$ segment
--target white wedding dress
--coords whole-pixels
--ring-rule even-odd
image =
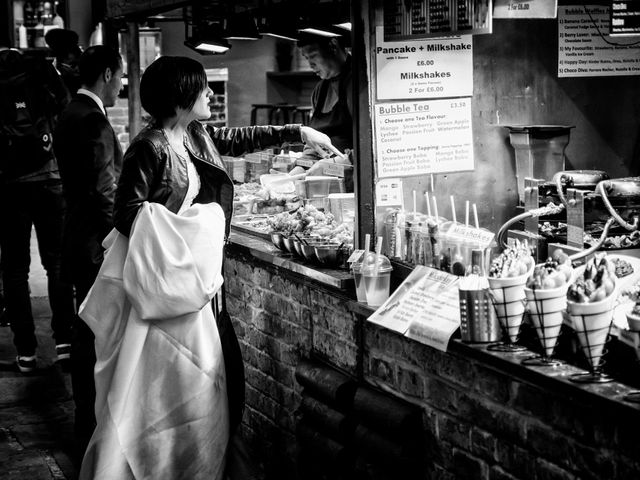
[[[103,243],[107,249],[101,270],[79,313],[95,334],[97,363],[95,368],[97,425],[82,463],[80,480],[127,480],[222,479],[229,436],[229,421],[225,370],[219,335],[210,301],[222,285],[221,273],[225,224],[224,213],[218,204],[193,205],[176,216],[160,204],[144,203],[138,215],[129,239],[113,230]]]

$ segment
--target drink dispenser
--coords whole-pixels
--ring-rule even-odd
[[[565,150],[569,142],[571,129],[575,126],[551,125],[527,125],[515,126],[505,126],[509,131],[510,141],[515,151],[517,187],[520,202],[524,204],[524,178],[551,180],[556,172],[565,170]]]

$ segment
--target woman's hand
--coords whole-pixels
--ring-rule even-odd
[[[323,158],[329,157],[333,153],[343,159],[343,154],[338,149],[332,145],[330,138],[325,134],[307,126],[301,126],[301,136],[302,140],[307,146],[311,147]]]

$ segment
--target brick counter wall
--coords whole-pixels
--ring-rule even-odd
[[[446,479],[635,479],[640,478],[640,412],[634,408],[617,408],[616,404],[588,394],[572,395],[572,389],[551,389],[520,380],[453,348],[443,353],[367,322],[364,317],[351,311],[347,294],[313,284],[285,271],[230,248],[225,266],[227,304],[243,350],[246,372],[246,409],[242,429],[255,458],[263,464],[269,478],[298,479],[296,464],[297,452],[295,430],[302,393],[294,375],[298,362],[311,356],[320,357],[363,383],[371,384],[421,407],[424,434],[423,457],[419,478]]]

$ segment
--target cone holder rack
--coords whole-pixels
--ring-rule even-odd
[[[550,327],[543,326],[543,320],[540,320],[541,324],[541,328],[534,327],[542,348],[541,353],[524,359],[520,362],[524,365],[531,366],[538,366],[553,367],[561,365],[565,362],[552,358],[552,355],[547,355],[545,345],[547,344],[547,340],[554,340],[554,338],[546,336],[546,332]],[[536,297],[534,301],[536,305],[537,314],[543,319],[545,314],[561,313],[564,309],[555,311],[547,312],[544,311],[543,303],[546,299],[539,299]],[[555,337],[555,341],[552,350],[555,349],[559,335]],[[543,338],[539,338],[541,334]],[[534,315],[531,312],[530,315]]]
[[[503,335],[504,341],[493,343],[487,346],[487,351],[498,352],[502,352],[511,353],[525,351],[526,347],[517,344],[521,323],[516,327],[509,327],[508,320],[509,316],[507,314],[507,320],[503,322],[501,315],[498,315],[497,305],[502,306],[502,311],[507,312],[507,305],[520,302],[526,307],[526,299],[523,299],[510,302],[498,302],[494,294],[489,291],[489,295],[496,311],[496,315],[498,318]],[[516,330],[516,342],[511,342],[511,334],[510,330]],[[503,291],[506,289],[515,287],[502,287]],[[507,297],[503,292],[503,298]]]
[[[585,317],[599,315],[599,313],[594,314],[590,314],[572,315],[573,318],[581,318],[583,330],[582,329],[586,345],[579,345],[586,357],[589,364],[589,371],[585,373],[578,373],[570,376],[569,380],[576,383],[591,383],[596,384],[613,382],[612,378],[602,372],[602,368],[606,362],[601,359],[595,367],[593,362],[598,359],[591,354],[593,348],[600,345],[592,345],[589,341],[589,334],[606,330],[605,342],[602,346],[602,353],[599,358],[601,358],[605,355],[606,351],[604,347],[608,340],[612,324],[612,320],[606,327],[591,330],[586,328],[586,321]]]

